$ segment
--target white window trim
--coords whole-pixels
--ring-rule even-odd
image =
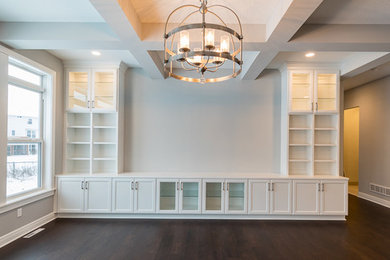
[[[6,178],[7,173],[6,164],[3,165],[3,161],[0,161],[0,182],[4,182],[0,187],[0,210],[9,206],[17,201],[21,203],[27,201],[30,203],[41,199],[42,192],[52,191],[54,189],[55,161],[55,130],[56,108],[55,104],[56,96],[56,72],[38,63],[19,54],[0,45],[0,66],[4,66],[4,55],[7,55],[6,71],[8,71],[8,65],[9,61],[13,62],[17,61],[24,64],[30,71],[39,72],[47,75],[43,80],[43,84],[46,84],[47,87],[44,92],[44,113],[43,117],[45,121],[42,129],[45,145],[42,149],[42,156],[45,160],[42,166],[42,177],[41,188],[34,192],[29,192],[17,197],[12,196],[7,198],[6,193]],[[7,76],[0,81],[0,89],[4,88],[8,89],[8,72]],[[6,134],[5,139],[0,139],[0,146],[6,146],[8,142],[8,137]],[[7,120],[7,115],[0,115],[0,120]],[[5,121],[5,130],[7,130],[7,121]],[[2,72],[1,73],[2,68],[0,67],[0,76]]]

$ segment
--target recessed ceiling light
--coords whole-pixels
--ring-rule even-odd
[[[95,56],[100,56],[101,54],[101,52],[97,51],[91,51],[91,54]]]
[[[315,55],[315,53],[313,52],[309,52],[305,54],[305,56],[311,58],[309,57],[314,57]]]

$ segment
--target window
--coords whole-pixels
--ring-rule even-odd
[[[8,136],[7,159],[7,196],[12,196],[37,189],[41,187],[42,166],[42,148],[43,144],[42,131],[42,125],[43,115],[42,111],[43,105],[42,97],[43,93],[43,89],[40,85],[33,89],[29,83],[24,86],[19,83],[26,81],[35,84],[42,84],[42,76],[13,65],[9,65],[10,82],[8,86],[8,133],[12,134]],[[17,85],[12,83],[12,77],[18,78]],[[29,128],[26,128],[26,121]]]

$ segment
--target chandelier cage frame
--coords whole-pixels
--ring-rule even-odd
[[[207,0],[200,0],[201,6],[191,5],[183,5],[178,7],[171,12],[166,20],[164,32],[164,70],[169,76],[179,80],[190,82],[204,83],[219,82],[234,78],[241,73],[243,61],[242,58],[243,39],[241,22],[237,14],[230,8],[219,4],[207,6]],[[192,50],[186,48],[179,52],[179,47],[176,53],[173,49],[176,35],[183,31],[188,31],[201,28],[202,32],[202,46],[201,50]],[[206,34],[206,29],[213,29],[228,34],[231,45],[234,50],[226,52],[215,50],[215,46],[208,47],[205,42]],[[231,12],[236,19],[239,27],[239,32],[229,28],[222,18],[213,11],[214,8],[223,8]],[[181,21],[177,27],[167,32],[168,25],[172,15],[185,8],[196,8],[191,12]],[[215,73],[227,60],[232,62],[231,74],[219,77],[211,78],[204,78],[205,72]],[[185,71],[196,71],[200,74],[200,78],[194,77],[190,77],[184,76],[174,73],[173,68],[174,62],[178,62]],[[202,23],[196,23],[184,24],[188,19],[199,12],[202,16]],[[206,23],[206,13],[213,15],[222,24]],[[194,57],[206,58],[205,62],[196,63],[192,61]],[[237,39],[239,43],[237,49],[235,43],[234,39]],[[212,66],[208,66],[211,61]]]

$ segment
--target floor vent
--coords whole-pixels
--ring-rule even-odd
[[[390,187],[387,187],[372,183],[368,184],[370,185],[370,191],[376,193],[386,196],[389,196],[390,198]]]
[[[39,228],[35,230],[28,234],[23,237],[24,238],[30,238],[37,234],[45,229],[46,228]]]

